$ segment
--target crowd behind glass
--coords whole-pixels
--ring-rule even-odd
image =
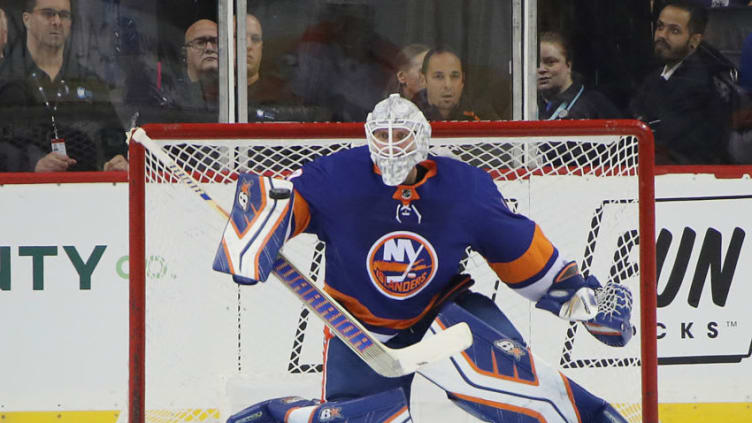
[[[126,128],[147,123],[218,122],[221,81],[217,2],[166,0],[144,7],[143,2],[107,0],[0,0],[0,172],[127,170]],[[474,2],[473,10],[463,9],[464,2],[432,1],[250,0],[245,24],[247,100],[248,122],[303,121],[363,121],[374,104],[396,91],[419,106],[429,120],[512,120],[512,57],[511,6],[490,0]],[[576,9],[552,0],[540,0],[539,11],[538,119],[592,119],[637,118],[649,123],[655,134],[657,164],[752,164],[752,117],[746,93],[752,88],[752,7],[729,0],[663,2],[658,0],[606,2],[611,9],[632,15],[630,20],[610,17],[596,1]],[[585,21],[587,14],[597,16],[593,22]]]

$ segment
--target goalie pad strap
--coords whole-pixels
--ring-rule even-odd
[[[233,206],[214,260],[213,269],[221,272],[233,274],[235,282],[252,284],[258,281],[265,281],[271,271],[278,252],[289,235],[294,196],[291,182],[248,173],[238,175]]]

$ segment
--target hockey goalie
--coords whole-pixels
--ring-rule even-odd
[[[595,338],[614,347],[624,346],[631,338],[631,292],[620,284],[601,285],[594,276],[582,277],[576,265],[552,244],[533,220],[510,211],[488,173],[450,158],[428,155],[431,127],[415,104],[395,94],[377,104],[364,124],[368,145],[322,157],[306,164],[286,181],[247,174],[239,177],[233,210],[215,260],[215,270],[231,273],[237,283],[252,284],[266,279],[285,240],[303,232],[312,233],[326,244],[325,296],[329,296],[360,323],[369,334],[395,351],[428,342],[453,324],[466,323],[472,338],[472,345],[445,358],[422,360],[416,371],[441,388],[453,403],[485,422],[627,422],[613,406],[536,358],[534,351],[494,301],[469,289],[474,280],[456,272],[468,246],[481,254],[503,282],[542,310],[565,320],[582,322]],[[291,396],[258,402],[230,417],[228,422],[409,422],[412,373],[388,378],[356,353],[350,338],[327,329],[323,378],[323,398],[314,401]]]

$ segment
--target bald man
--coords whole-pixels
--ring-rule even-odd
[[[185,42],[184,46],[185,50],[186,69],[190,81],[195,82],[209,75],[215,75],[218,71],[218,31],[216,22],[206,19],[201,19],[192,24],[185,32]]]
[[[181,111],[195,114],[180,116],[179,120],[207,122],[216,121],[217,117],[219,91],[218,28],[216,22],[206,19],[200,19],[189,26],[185,32],[183,50],[185,61],[185,76],[181,78],[171,94]]]

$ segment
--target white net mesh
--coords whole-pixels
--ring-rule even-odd
[[[149,422],[190,421],[223,421],[232,413],[258,401],[285,395],[320,397],[322,358],[323,324],[308,315],[304,307],[272,279],[261,286],[238,288],[228,276],[211,271],[211,265],[226,221],[164,163],[147,151],[146,156],[146,338],[146,415]],[[532,346],[533,352],[591,391],[612,403],[632,422],[641,421],[641,396],[638,162],[638,139],[633,136],[608,135],[581,137],[534,136],[508,138],[497,136],[449,138],[434,130],[430,153],[450,156],[490,172],[511,209],[534,218],[554,244],[569,257],[577,261],[583,274],[595,274],[603,284],[610,281],[628,286],[634,294],[633,324],[638,331],[626,348],[613,348],[597,342],[585,329],[538,310],[501,283],[479,255],[470,249],[460,268],[472,274],[476,282],[475,290],[486,294],[499,304]],[[254,139],[251,130],[241,139],[223,138],[220,125],[215,140],[153,139],[214,200],[228,210],[231,206],[237,172],[253,172],[282,178],[309,161],[366,142],[359,138],[305,139],[305,133],[290,139]],[[416,380],[411,411],[416,422],[440,421],[467,422],[477,421],[447,403],[445,397],[424,381]],[[285,246],[286,255],[316,283],[323,277],[324,245],[309,236],[300,236]]]

